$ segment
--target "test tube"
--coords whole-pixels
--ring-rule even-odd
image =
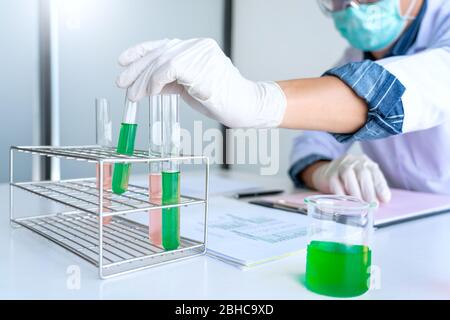
[[[178,104],[179,95],[164,95],[161,97],[162,111],[162,157],[178,157],[180,154],[180,133],[179,110]],[[178,160],[172,160],[163,162],[162,181],[162,205],[178,204],[180,200],[180,169]],[[168,208],[162,210],[162,244],[165,250],[174,250],[178,248],[180,244],[180,207]]]
[[[161,111],[162,103],[162,96],[149,96],[149,153],[150,157],[162,157],[162,115]],[[149,167],[149,201],[154,204],[161,205],[162,191],[161,162],[150,162]],[[161,245],[162,239],[162,220],[161,209],[157,209],[153,210],[149,210],[149,239],[152,244]]]
[[[104,98],[97,98],[95,103],[96,111],[96,144],[101,147],[105,147],[108,148],[112,147],[112,123],[111,119],[110,106],[108,100]],[[100,176],[99,178],[100,168],[98,163],[96,166],[96,176],[97,188],[103,187],[104,190],[111,190],[112,174],[112,167],[111,163],[103,163],[103,183],[100,182]],[[108,224],[111,220],[112,217],[103,217],[103,224]],[[109,204],[108,201],[104,201],[104,203],[108,208]],[[105,207],[102,211],[106,212],[109,210]]]
[[[126,99],[123,119],[120,130],[119,138],[117,146],[117,153],[128,155],[132,155],[134,151],[137,126],[136,122],[137,108],[137,102],[133,102],[127,99]],[[121,194],[127,191],[131,165],[130,163],[116,163],[114,166],[113,180],[112,185],[113,192],[117,194]]]

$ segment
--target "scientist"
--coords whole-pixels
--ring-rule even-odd
[[[450,193],[450,0],[318,0],[325,13],[330,16],[339,32],[351,45],[341,63],[318,78],[299,79],[275,82],[254,82],[243,77],[212,39],[166,40],[147,42],[127,50],[119,57],[119,63],[126,68],[117,79],[118,87],[127,88],[129,98],[136,101],[148,95],[177,92],[192,107],[230,127],[276,127],[307,130],[295,140],[289,174],[297,186],[307,186],[325,193],[348,194],[368,200],[390,201],[390,187],[438,193]],[[365,155],[349,155],[347,151],[354,141],[360,141]]]

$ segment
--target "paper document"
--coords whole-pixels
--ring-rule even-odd
[[[224,197],[210,197],[209,207],[208,238],[208,254],[222,260],[243,268],[250,267],[281,258],[301,251],[307,247],[307,236],[308,218],[302,215],[273,210],[253,205],[240,201]],[[199,234],[203,230],[201,222],[198,218],[194,219],[193,213],[183,221],[183,234],[188,237],[198,238]]]

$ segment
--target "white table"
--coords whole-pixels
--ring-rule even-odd
[[[3,183],[1,187],[0,213],[0,298],[15,299],[179,299],[325,299],[325,297],[308,292],[301,283],[300,278],[305,270],[305,255],[301,254],[246,271],[242,271],[212,258],[204,256],[164,266],[152,268],[125,276],[103,281],[98,279],[96,268],[75,255],[39,236],[25,229],[11,229],[9,222],[8,199],[9,187]],[[450,299],[450,213],[376,230],[374,238],[373,248],[373,264],[377,266],[380,274],[380,288],[368,292],[359,299]],[[292,187],[288,179],[265,178],[239,173],[228,173],[226,177],[248,181],[252,179],[259,184],[272,187],[284,184],[287,188]],[[67,283],[70,278],[66,270],[75,265],[81,272],[80,289],[68,287]]]

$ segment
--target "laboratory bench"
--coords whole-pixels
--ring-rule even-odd
[[[106,280],[100,280],[96,268],[91,264],[40,236],[23,228],[11,228],[9,221],[9,185],[4,183],[0,185],[1,196],[0,211],[0,299],[7,299],[330,299],[310,292],[304,287],[301,280],[305,269],[305,252],[244,271],[208,256],[202,256],[148,269]],[[439,215],[382,228],[375,231],[372,247],[374,271],[378,280],[375,287],[357,299],[450,299],[450,214]],[[216,176],[226,179],[238,186],[241,181],[252,182],[256,185],[271,188],[282,186],[286,189],[292,189],[292,185],[287,177],[264,177],[236,171],[229,172],[213,171],[211,181]],[[197,175],[196,171],[188,174]]]

